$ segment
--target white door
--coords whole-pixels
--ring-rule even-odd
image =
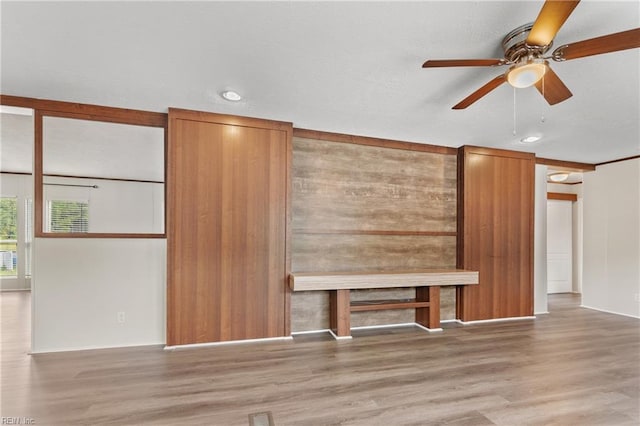
[[[547,267],[548,293],[567,293],[572,291],[572,202],[561,200],[547,200]]]

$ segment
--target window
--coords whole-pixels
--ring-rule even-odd
[[[49,227],[48,231],[54,233],[84,233],[88,232],[89,216],[89,203],[85,201],[51,200],[48,204]]]
[[[0,200],[0,277],[17,277],[17,197],[2,197]]]

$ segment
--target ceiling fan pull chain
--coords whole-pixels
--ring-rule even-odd
[[[545,93],[545,85],[546,75],[543,75],[542,80],[542,95],[546,100]],[[545,122],[544,111],[541,116],[541,118],[540,122],[543,123]]]
[[[514,137],[517,133],[516,132],[516,89],[514,86],[513,91],[513,135]]]

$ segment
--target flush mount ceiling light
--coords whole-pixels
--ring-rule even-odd
[[[507,75],[507,80],[513,87],[520,88],[525,88],[533,85],[543,78],[547,67],[546,61],[539,59],[533,59],[529,60],[525,60],[513,66],[509,71]]]
[[[553,173],[548,176],[548,179],[552,181],[553,182],[562,182],[567,180],[569,176],[569,172],[556,172],[558,173]]]
[[[221,96],[225,99],[229,101],[236,102],[241,100],[243,98],[237,92],[230,90],[228,90],[221,93]]]
[[[536,142],[541,139],[541,136],[530,135],[521,139],[520,140],[521,143],[523,143],[527,144]]]

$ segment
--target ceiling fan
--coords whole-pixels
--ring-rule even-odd
[[[549,66],[548,59],[560,62],[578,58],[640,47],[640,28],[615,33],[560,46],[549,55],[545,56],[552,46],[556,34],[578,4],[580,0],[546,0],[535,22],[523,25],[515,29],[505,36],[502,43],[504,59],[492,59],[428,60],[423,64],[422,68],[476,66],[496,66],[511,65],[506,72],[496,77],[451,108],[454,109],[464,109],[506,82],[517,88],[529,87],[534,85],[551,106],[572,97],[571,92]]]

